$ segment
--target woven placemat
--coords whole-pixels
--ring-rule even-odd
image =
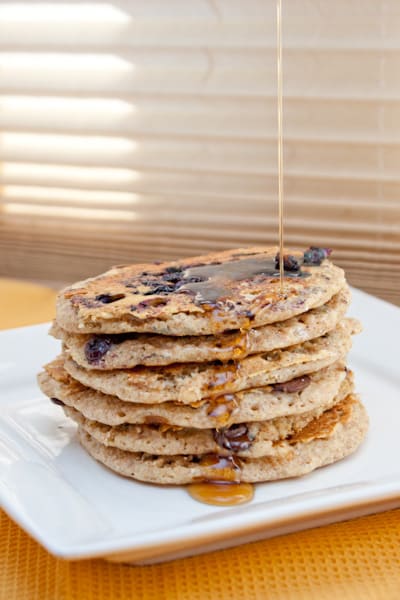
[[[70,562],[54,558],[27,535],[2,512],[0,518],[0,598],[6,600],[121,600],[125,599],[144,600],[263,600],[267,599],[288,600],[398,600],[400,596],[400,509],[343,523],[306,531],[213,553],[153,566],[137,567],[108,563],[101,560]]]

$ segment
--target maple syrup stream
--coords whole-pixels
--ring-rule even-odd
[[[277,45],[277,112],[278,134],[278,195],[279,217],[279,248],[280,258],[279,262],[280,282],[280,293],[283,294],[284,288],[284,271],[283,214],[283,134],[283,80],[282,57],[282,0],[277,0],[276,9]]]
[[[284,294],[284,247],[283,208],[284,193],[283,182],[283,90],[282,47],[282,0],[276,0],[277,53],[277,113],[278,135],[277,141],[278,161],[278,202],[279,212],[278,216],[279,220],[279,261],[280,293]],[[248,502],[253,498],[253,484],[232,481],[231,477],[227,477],[226,481],[221,480],[215,481],[210,480],[191,484],[188,487],[190,495],[195,499],[203,503],[222,506],[236,505]]]

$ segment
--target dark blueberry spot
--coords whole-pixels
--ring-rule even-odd
[[[304,264],[318,266],[328,257],[329,257],[332,252],[332,250],[328,248],[311,247],[304,252]]]
[[[170,274],[177,273],[181,273],[183,269],[182,267],[172,266],[170,267],[168,267],[165,269],[166,273]]]
[[[211,364],[215,366],[222,366],[223,364],[223,362],[219,359],[213,360]]]
[[[274,390],[279,391],[286,393],[294,393],[299,392],[305,389],[311,382],[311,378],[307,375],[306,375],[291,380],[287,382],[274,384],[273,386]]]
[[[143,293],[143,295],[148,296],[146,295],[161,294],[169,294],[173,292],[174,290],[174,286],[164,285],[157,285],[157,286]]]
[[[177,273],[165,273],[162,277],[163,280],[167,282],[169,282],[173,284],[179,283],[182,279],[181,272]]]
[[[147,300],[145,300],[139,303],[136,307],[132,306],[131,311],[143,310],[152,307],[160,306],[164,306],[169,302],[165,299],[159,298],[150,298]]]
[[[250,434],[246,424],[234,424],[232,426],[213,431],[214,439],[219,446],[228,450],[235,452],[246,450],[250,447],[254,438]]]
[[[284,269],[285,271],[292,272],[299,272],[300,270],[300,265],[297,259],[292,255],[284,255],[283,259]],[[275,268],[279,269],[280,267],[280,253],[278,252],[275,258]]]
[[[145,279],[140,281],[140,285],[142,285],[150,287],[154,287],[158,285],[158,281],[154,279]]]
[[[200,276],[192,276],[190,277],[185,279],[183,283],[185,284],[190,283],[197,283],[204,282],[205,280],[205,278]]]
[[[99,362],[105,355],[109,350],[112,344],[111,338],[107,336],[94,336],[86,343],[84,351],[87,361],[91,364],[95,364]]]
[[[107,294],[101,294],[95,297],[96,300],[102,302],[103,304],[107,304],[112,303],[118,300],[125,298],[125,294],[113,294],[115,295]]]
[[[71,303],[74,305],[82,305],[88,308],[94,308],[98,307],[98,304],[94,298],[87,298],[81,295],[76,295],[71,299]]]
[[[174,290],[174,286],[166,285],[160,285],[156,287],[153,292],[155,294],[168,294],[173,292]]]
[[[114,345],[120,344],[126,341],[131,340],[137,340],[140,335],[139,333],[133,332],[129,332],[127,333],[115,334],[109,337]]]
[[[158,282],[156,278],[162,275],[162,273],[150,273],[144,272],[138,277],[133,277],[122,282],[126,288],[131,288],[135,289],[141,286],[149,286],[149,287],[158,285]],[[149,276],[149,279],[145,278]]]
[[[61,406],[65,406],[65,403],[59,399],[54,397],[52,397],[50,398],[51,402],[52,402],[57,405]]]

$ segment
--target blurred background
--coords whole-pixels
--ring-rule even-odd
[[[102,271],[113,264],[173,258],[237,246],[278,243],[275,0],[119,0],[104,2],[33,2],[0,2],[0,275],[45,283],[53,287]],[[284,84],[285,244],[332,246],[335,260],[347,269],[350,283],[400,305],[400,1],[388,0],[283,0]]]

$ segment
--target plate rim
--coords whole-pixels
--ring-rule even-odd
[[[171,525],[164,529],[139,534],[141,541],[135,544],[132,538],[139,535],[132,533],[125,538],[120,535],[110,539],[105,538],[84,543],[57,543],[37,528],[33,522],[14,506],[4,487],[4,482],[0,482],[0,505],[10,517],[54,555],[68,559],[81,559],[101,557],[114,561],[127,560],[167,560],[170,554],[182,550],[199,554],[205,546],[223,544],[226,548],[241,542],[236,541],[245,536],[257,536],[261,539],[315,526],[315,522],[323,520],[325,524],[400,507],[400,473],[381,480],[377,479],[365,482],[357,481],[342,489],[335,492],[326,487],[320,489],[326,493],[306,506],[298,506],[298,501],[286,507],[286,514],[262,517],[262,503],[253,505],[253,509],[247,514],[241,515],[237,525],[229,522],[237,516],[228,515],[212,522],[207,531],[196,532],[197,524],[191,521],[177,526]],[[400,316],[400,307],[362,291],[351,288],[360,299],[364,298],[374,304],[378,303],[381,310]],[[7,335],[23,335],[25,331],[44,330],[51,323],[42,323],[0,331],[0,337]],[[244,515],[247,522],[242,523]],[[75,548],[78,544],[82,549]]]
[[[70,560],[78,560],[94,558],[105,558],[112,561],[132,560],[136,561],[156,559],[181,550],[200,551],[205,546],[222,543],[227,547],[235,545],[238,538],[260,534],[262,539],[321,525],[320,520],[324,520],[324,524],[328,524],[393,509],[400,507],[400,477],[394,476],[382,483],[372,481],[352,490],[348,496],[344,492],[321,496],[322,503],[327,501],[325,506],[312,504],[302,509],[289,507],[288,514],[272,518],[259,519],[259,509],[255,511],[248,523],[238,525],[234,527],[218,527],[219,523],[208,532],[193,534],[192,524],[186,524],[176,528],[172,526],[163,530],[158,530],[145,534],[139,534],[145,539],[137,544],[132,543],[132,534],[124,540],[119,537],[109,540],[99,540],[80,545],[81,549],[76,549],[73,544],[58,544],[48,540],[20,514],[6,500],[1,507],[4,512],[53,555]],[[174,530],[180,533],[174,537],[170,535]],[[291,529],[282,532],[287,526]]]

